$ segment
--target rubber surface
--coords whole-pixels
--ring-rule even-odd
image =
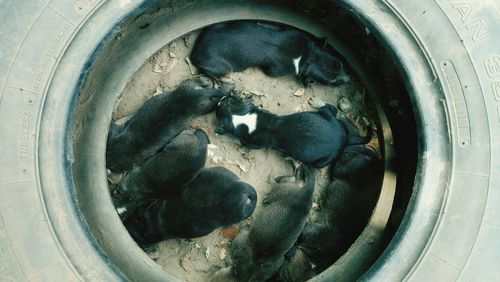
[[[380,15],[389,13],[394,15],[395,26],[406,27],[414,42],[421,50],[429,67],[432,80],[409,80],[415,90],[433,85],[441,89],[444,96],[438,97],[440,105],[434,108],[416,108],[424,122],[420,138],[424,139],[420,154],[420,178],[416,180],[415,192],[402,225],[385,254],[364,278],[372,280],[400,280],[404,278],[418,281],[428,279],[442,281],[469,280],[491,281],[500,278],[500,245],[498,241],[500,234],[499,216],[500,176],[497,172],[500,167],[500,156],[498,149],[500,138],[500,62],[499,51],[500,5],[496,1],[384,1],[384,5],[360,5],[354,8],[369,12],[374,29],[378,29],[384,37],[389,38],[401,53],[394,55],[402,62],[402,66],[415,78],[419,71],[415,58],[407,55],[408,50],[404,38],[394,38],[394,28],[384,20],[384,25],[376,23]],[[433,139],[447,132],[436,132],[437,116],[433,110],[443,107],[449,132],[444,137],[452,155],[451,164],[445,162],[429,165],[438,157]],[[449,177],[443,175],[442,192],[430,187],[437,185],[437,180],[428,181],[446,170],[447,165],[449,169]],[[423,94],[418,94],[414,103],[422,103],[422,99],[429,99]],[[432,206],[432,201],[442,201],[439,210]]]
[[[344,1],[393,52],[407,78],[419,125],[420,150],[419,173],[415,183],[414,194],[402,223],[388,249],[364,277],[371,280],[466,280],[492,281],[500,277],[500,222],[500,175],[496,173],[500,170],[500,76],[500,4],[494,0],[474,1],[387,1],[349,1]],[[147,4],[124,0],[105,2],[89,0],[85,1],[45,0],[19,1],[7,0],[0,3],[0,130],[2,134],[0,148],[0,281],[98,280],[115,281],[127,279],[108,257],[114,256],[103,251],[81,215],[70,170],[73,159],[69,132],[72,112],[78,97],[72,95],[80,86],[82,74],[103,45],[110,40],[109,36],[117,24],[136,10]],[[155,273],[161,278],[160,268],[144,255],[134,277],[129,270],[128,279],[140,280],[142,273]],[[77,103],[85,104],[84,98]],[[327,281],[327,277],[317,279]]]

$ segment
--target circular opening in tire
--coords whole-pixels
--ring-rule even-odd
[[[281,115],[314,110],[309,107],[308,97],[320,98],[341,108],[341,115],[363,128],[363,117],[367,117],[376,134],[371,145],[385,167],[371,184],[378,190],[372,198],[373,207],[362,231],[353,238],[348,238],[347,248],[337,262],[319,273],[318,279],[334,279],[340,277],[358,278],[366,272],[384,250],[401,222],[411,197],[417,169],[417,137],[418,129],[406,75],[395,61],[389,45],[374,34],[370,27],[346,7],[328,3],[314,3],[289,5],[248,3],[230,6],[216,2],[208,4],[177,3],[145,7],[119,24],[89,63],[80,92],[72,130],[74,154],[73,175],[80,207],[93,234],[108,257],[128,277],[136,280],[139,274],[154,277],[207,280],[217,270],[230,265],[230,258],[226,251],[236,232],[250,228],[252,218],[224,229],[219,229],[200,239],[187,240],[175,239],[162,242],[156,252],[150,254],[163,268],[146,269],[154,263],[137,245],[128,234],[113,205],[106,179],[106,139],[110,122],[132,115],[144,101],[157,94],[175,89],[181,81],[198,75],[187,58],[201,28],[217,23],[238,20],[248,20],[273,26],[288,25],[322,38],[343,55],[356,81],[337,86],[315,84],[304,87],[295,76],[272,78],[256,69],[249,69],[224,78],[237,84],[237,94],[251,97],[258,106]],[[208,135],[211,142],[207,160],[208,166],[223,165],[257,190],[260,198],[272,188],[268,178],[290,174],[292,170],[281,154],[270,150],[249,150],[241,146],[234,137],[217,135],[213,132],[217,122],[213,113],[193,120],[189,127],[203,129]],[[328,169],[324,169],[317,175],[316,196],[331,183]],[[315,202],[309,220],[322,208],[319,202]]]

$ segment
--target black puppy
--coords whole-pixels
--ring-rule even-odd
[[[274,30],[254,22],[246,21],[231,22],[215,24],[204,29],[197,39],[190,57],[195,66],[205,73],[216,77],[220,77],[232,72],[242,71],[251,67],[259,67],[269,76],[276,77],[291,74],[299,75],[306,87],[308,83],[315,81],[326,84],[339,85],[350,80],[340,59],[334,55],[331,47],[319,46],[311,36],[304,32],[291,27],[284,27],[280,30]]]
[[[239,138],[242,144],[252,149],[265,148],[272,148],[285,153],[296,159],[311,165],[316,168],[322,168],[333,162],[345,146],[366,143],[370,140],[373,134],[369,126],[367,137],[347,135],[344,123],[336,118],[337,111],[333,106],[317,100],[311,100],[311,104],[319,108],[318,112],[302,112],[283,116],[279,116],[258,108],[253,103],[251,98],[243,99],[234,95],[230,95],[221,100],[216,110],[217,117],[221,125],[216,129],[216,133],[221,134],[228,132]]]
[[[194,180],[182,187],[180,191],[154,203],[144,209],[137,210],[125,223],[127,229],[139,245],[146,246],[170,238],[191,238],[203,236],[208,234],[218,227],[226,227],[239,222],[249,217],[253,212],[256,206],[257,194],[253,187],[246,183],[240,181],[236,175],[223,167],[215,167],[211,168],[203,168]]]
[[[135,166],[130,172],[126,174],[119,186],[113,192],[113,200],[122,220],[148,200],[159,198],[179,192],[181,187],[195,178],[204,165],[206,160],[208,137],[202,129],[196,129],[194,134],[187,132],[183,132],[177,136],[160,151],[146,161],[140,166]]]
[[[343,255],[360,234],[368,221],[371,215],[378,198],[383,174],[383,163],[372,149],[361,146],[350,146],[345,149],[332,169],[333,180],[331,184],[320,191],[319,200],[319,210],[311,212],[297,243],[298,248],[315,266],[314,270],[319,273],[325,270]],[[290,269],[295,268],[291,264]]]
[[[223,84],[220,89],[210,88],[211,82],[208,78],[202,77],[185,81],[179,85],[177,89],[172,92],[154,96],[144,103],[134,115],[122,126],[111,125],[111,129],[107,139],[106,164],[110,173],[122,173],[129,170],[135,165],[140,164],[157,152],[166,144],[186,128],[194,117],[207,114],[213,110],[220,99],[235,87],[234,84]]]
[[[264,281],[272,277],[278,270],[285,259],[285,255],[291,250],[302,230],[311,207],[315,182],[315,177],[313,171],[303,164],[296,169],[294,176],[284,176],[276,178],[276,182],[267,198],[263,202],[263,206],[249,230],[240,232],[230,246],[229,251],[232,261],[232,267],[228,269],[222,269],[211,278],[212,281],[226,281],[230,280],[243,281]]]

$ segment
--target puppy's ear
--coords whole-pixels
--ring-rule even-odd
[[[233,113],[240,115],[244,115],[251,112],[255,109],[255,106],[253,102],[253,98],[250,96],[243,99],[239,98],[240,99],[235,99],[233,105],[232,104]]]
[[[244,100],[245,106],[245,107],[248,111],[249,112],[253,111],[255,107],[254,102],[252,97],[250,97],[252,96],[248,97]]]

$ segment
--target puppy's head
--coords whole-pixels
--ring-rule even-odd
[[[300,75],[305,86],[312,82],[316,81],[324,84],[333,85],[340,85],[351,80],[343,63],[338,57],[332,54],[334,52],[327,45],[325,48],[319,47],[314,43],[310,42],[307,49],[307,53],[300,65],[303,65]]]
[[[381,161],[376,152],[372,149],[368,147],[358,145],[356,146],[350,146],[346,147],[335,164],[332,166],[331,173],[334,178],[347,180],[357,178],[369,178],[374,175],[376,175],[381,167]]]
[[[226,203],[230,205],[226,207],[228,212],[226,219],[227,221],[222,224],[227,226],[238,222],[247,218],[252,215],[252,214],[255,209],[257,201],[257,196],[256,192],[252,186],[246,183],[242,182],[238,182],[233,184],[230,191],[228,191]]]
[[[234,95],[227,95],[222,98],[218,103],[216,110],[216,116],[220,123],[218,128],[216,128],[216,133],[221,134],[228,133],[233,133],[235,129],[232,120],[232,115],[245,115],[254,111],[256,107],[253,103],[253,99],[250,97],[244,98]]]
[[[206,178],[207,187],[204,192],[209,192],[209,196],[205,198],[205,204],[211,214],[211,220],[218,223],[219,226],[229,226],[239,222],[249,217],[253,212],[256,206],[257,200],[257,195],[255,189],[250,185],[239,180],[235,174],[222,167],[207,168],[201,177]]]
[[[161,213],[163,204],[162,202],[147,202],[146,204],[137,210],[130,214],[128,218],[121,218],[127,230],[135,241],[145,250],[154,246],[158,242],[165,239],[165,235],[161,234],[158,229],[158,214]]]
[[[130,157],[123,153],[127,149],[123,149],[124,145],[120,143],[124,140],[120,138],[115,139],[108,139],[106,150],[106,165],[108,178],[111,178],[113,184],[115,181],[115,176],[123,174],[126,170],[130,169],[131,165]]]
[[[192,112],[201,115],[207,114],[214,110],[221,99],[225,96],[229,95],[230,92],[236,88],[235,84],[231,83],[226,83],[222,84],[219,88],[214,88],[210,86],[202,85],[204,86],[191,83],[184,86],[188,88],[187,92],[193,99],[188,99],[191,103],[185,107],[189,107]]]

